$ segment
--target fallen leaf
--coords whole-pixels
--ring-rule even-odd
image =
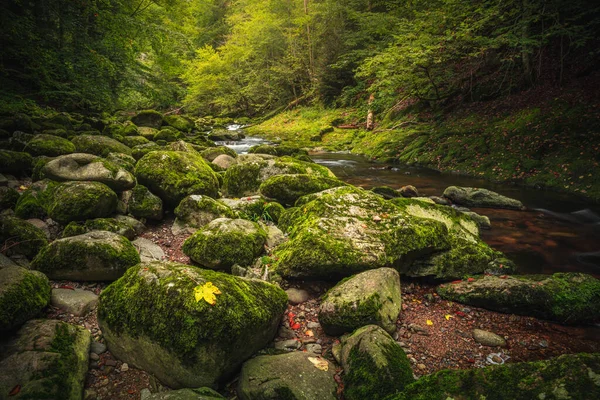
[[[446,320],[450,320],[448,319],[453,318],[455,317],[449,314],[446,314],[445,316]]]
[[[430,320],[427,320],[426,323],[427,325],[432,326],[433,324],[434,323]]]
[[[306,335],[310,337],[314,337],[314,334],[312,330],[307,330],[305,333]]]
[[[194,293],[196,301],[198,302],[203,299],[208,303],[212,305],[216,304],[216,295],[220,295],[221,291],[215,286],[211,282],[207,282],[203,285],[194,287]]]
[[[328,361],[320,357],[308,357],[308,360],[317,368],[323,371],[328,371]]]
[[[475,280],[475,279],[470,277],[470,278],[467,279],[468,282],[474,282]]]
[[[462,283],[462,280],[454,280],[456,281],[452,281],[451,284],[457,284]]]
[[[455,314],[462,317],[465,317],[466,315],[465,313],[460,311],[456,311]]]
[[[9,396],[14,396],[20,393],[21,389],[21,385],[17,385],[9,392]]]

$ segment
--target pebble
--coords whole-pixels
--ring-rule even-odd
[[[100,358],[98,354],[92,352],[91,354],[90,352],[90,359],[94,361],[100,360],[98,359]]]
[[[312,343],[311,344],[307,344],[306,347],[307,352],[311,352],[317,354],[321,354],[322,350],[322,346],[320,344]]]
[[[299,349],[301,347],[301,343],[294,339],[290,339],[292,340],[286,340],[274,343],[274,348],[280,350],[286,350],[291,351]]]
[[[123,363],[120,368],[121,372],[125,372],[129,370],[129,367],[127,363]]]
[[[101,354],[105,352],[107,349],[106,345],[97,341],[93,341],[91,344],[90,351],[97,354]]]
[[[306,290],[293,288],[288,288],[286,292],[288,296],[288,301],[292,304],[299,304],[305,302],[310,298],[309,294]]]
[[[140,399],[143,400],[144,400],[151,396],[151,393],[149,389],[147,388],[145,388],[140,391]]]
[[[417,364],[417,367],[421,370],[425,370],[427,368],[424,364],[420,363],[421,364]]]
[[[494,333],[478,329],[474,329],[472,332],[474,340],[478,343],[485,346],[494,347],[506,347],[506,340],[500,336]]]
[[[100,382],[100,386],[105,386],[109,384],[109,380],[110,379],[106,378]]]
[[[114,360],[106,360],[105,363],[106,366],[110,366],[115,367],[117,364],[118,363]]]
[[[89,365],[90,368],[93,369],[99,369],[99,365],[97,361],[91,361]]]
[[[91,389],[86,389],[84,393],[83,399],[86,400],[92,400],[96,399],[97,395],[96,391],[95,391]]]
[[[320,323],[318,322],[313,321],[309,321],[307,324],[307,328],[310,329],[316,329],[321,327]]]

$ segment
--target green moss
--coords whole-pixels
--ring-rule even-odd
[[[54,196],[54,192],[59,185],[59,183],[48,180],[44,180],[35,183],[21,195],[15,207],[15,215],[20,218],[24,219],[35,218],[44,218],[48,213],[48,209]]]
[[[137,126],[134,124],[130,123],[126,125],[125,125],[120,129],[115,132],[116,134],[116,132],[123,137],[138,137],[139,133]],[[128,146],[132,146],[130,145],[128,144]]]
[[[335,187],[347,185],[336,178],[323,177],[304,174],[296,174],[294,175],[281,175],[270,177],[261,184],[259,190],[263,196],[274,199],[281,203],[288,205],[293,205],[297,199],[305,195],[318,192]]]
[[[51,218],[60,223],[65,224],[72,221],[78,221],[96,218],[106,217],[113,213],[116,209],[118,199],[116,194],[107,186],[99,182],[66,182],[56,187],[52,201],[48,209],[48,214]]]
[[[130,225],[112,218],[97,218],[92,220],[88,220],[84,222],[70,222],[65,228],[62,233],[62,238],[75,236],[94,231],[107,231],[119,234],[131,239],[135,236],[135,231]]]
[[[46,245],[48,241],[43,231],[27,221],[13,217],[2,217],[0,220],[0,242],[5,254],[9,255],[14,254],[20,254],[25,256],[30,259],[36,256],[42,247]]]
[[[132,191],[131,199],[128,204],[128,211],[134,216],[140,218],[147,218],[157,220],[161,220],[163,216],[163,204],[161,199],[153,194],[143,185],[136,185]]]
[[[248,163],[234,165],[226,171],[223,180],[223,189],[228,196],[235,197],[241,197],[254,194],[260,185],[260,172],[262,168],[266,167],[267,163],[265,162],[254,162]]]
[[[121,141],[122,143],[131,148],[135,147],[136,146],[146,144],[150,142],[148,139],[142,136],[124,136]]]
[[[218,146],[216,147],[210,147],[204,150],[200,153],[202,157],[211,162],[217,157],[224,154],[232,157],[237,159],[237,153],[232,149],[226,146]]]
[[[175,208],[174,213],[178,219],[188,225],[199,228],[214,219],[219,218],[235,218],[235,214],[231,208],[224,204],[206,196],[192,195],[183,199],[179,205]]]
[[[0,172],[5,173],[21,173],[29,171],[32,167],[33,159],[31,155],[27,153],[7,150],[0,150]]]
[[[335,313],[319,313],[319,323],[327,326],[327,332],[332,332],[336,331],[340,333],[349,332],[359,327],[374,324],[378,324],[378,315],[383,306],[383,302],[378,293],[374,293],[370,296],[361,300],[355,304],[353,303],[342,302],[341,304],[336,303],[337,307]],[[331,295],[331,291],[323,297],[323,302],[327,301]]]
[[[0,331],[4,331],[15,328],[36,315],[49,304],[51,295],[51,287],[47,278],[42,274],[29,271],[19,267],[0,269],[0,275],[8,281],[7,275],[18,274],[22,275],[17,284],[12,286],[7,290],[0,294]]]
[[[287,145],[280,145],[276,146],[270,145],[258,145],[251,147],[248,151],[248,153],[253,154],[268,154],[276,156],[287,156],[304,155],[308,155],[307,151],[298,147],[291,146]]]
[[[0,209],[2,210],[13,209],[19,199],[20,195],[18,191],[12,188],[5,186],[0,186]]]
[[[189,132],[195,128],[195,122],[190,119],[186,117],[179,115],[164,115],[164,122],[170,126],[174,127],[174,128],[183,132]]]
[[[72,139],[72,142],[75,146],[78,152],[87,153],[105,157],[111,152],[132,155],[132,150],[127,146],[114,139],[103,136],[81,135]]]
[[[158,128],[162,125],[163,121],[163,115],[157,111],[153,110],[142,110],[135,116],[131,118],[132,122],[139,127],[147,127]]]
[[[273,221],[276,225],[279,220],[285,209],[282,205],[276,202],[269,202],[264,205],[262,215],[264,216],[263,219]]]
[[[174,142],[182,138],[183,138],[183,134],[174,128],[170,127],[164,127],[159,132],[154,135],[153,140],[158,143],[161,141],[170,142]]]
[[[32,180],[35,181],[41,180],[45,178],[43,171],[44,166],[50,161],[54,158],[43,156],[38,156],[40,157],[36,157],[33,161],[33,165]]]
[[[195,351],[198,346],[212,342],[233,343],[257,329],[263,329],[275,315],[282,315],[287,303],[287,294],[277,287],[258,280],[245,280],[226,274],[173,263],[167,265],[169,275],[162,274],[160,279],[147,280],[143,276],[156,276],[157,270],[154,264],[142,264],[129,269],[123,277],[106,288],[100,296],[98,317],[116,332],[125,332],[134,337],[144,335],[171,351],[182,361],[191,365],[197,361]],[[203,301],[195,301],[193,288],[206,282],[211,282],[223,293],[217,297],[216,305],[211,305]]]
[[[142,157],[152,151],[162,150],[162,146],[161,146],[154,142],[149,142],[149,143],[138,145],[133,147],[132,150],[131,155],[132,155],[134,159],[138,160],[142,158]]]
[[[386,199],[392,199],[402,197],[400,193],[396,190],[390,187],[386,186],[379,186],[372,188],[371,191],[379,195],[380,195]]]
[[[72,153],[76,151],[75,145],[67,139],[57,136],[45,134],[37,134],[29,141],[25,150],[33,156],[39,156],[43,155],[53,157]]]

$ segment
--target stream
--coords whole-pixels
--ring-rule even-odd
[[[494,248],[503,252],[518,265],[520,273],[534,273],[549,274],[557,272],[584,272],[600,278],[600,209],[598,205],[589,204],[566,194],[538,190],[531,188],[494,183],[480,179],[415,167],[371,163],[365,157],[346,153],[312,153],[311,157],[315,162],[331,169],[337,177],[348,183],[368,189],[378,186],[388,186],[397,189],[405,185],[414,185],[423,196],[441,196],[445,188],[452,185],[485,188],[522,201],[528,210],[523,211],[483,208],[474,208],[473,211],[490,218],[492,229],[480,231],[482,239]],[[240,141],[219,143],[232,148],[238,153],[246,153],[253,145],[269,143],[260,138],[248,137]]]

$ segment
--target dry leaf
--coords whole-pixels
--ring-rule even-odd
[[[328,371],[328,361],[320,357],[308,357],[308,360],[317,368],[323,371]]]
[[[449,314],[446,314],[445,316],[446,320],[450,320],[448,319],[453,318],[455,317]]]
[[[433,324],[434,323],[430,320],[427,320],[426,323],[427,325],[432,326]]]
[[[314,334],[312,330],[307,330],[305,333],[306,335],[310,337],[314,337]]]
[[[216,295],[222,294],[220,290],[210,282],[206,282],[203,286],[196,286],[194,289],[194,295],[197,302],[203,299],[208,303],[212,305],[216,304]]]

